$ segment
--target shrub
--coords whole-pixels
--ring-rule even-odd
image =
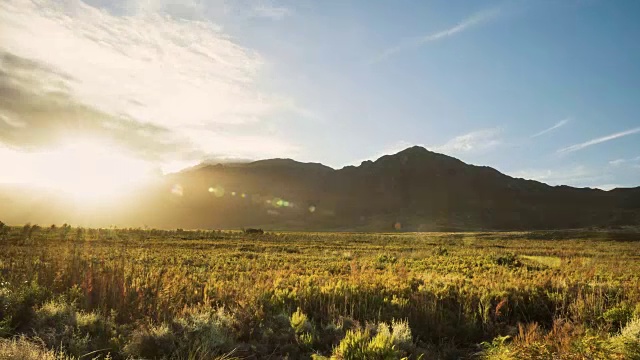
[[[198,359],[203,358],[210,358],[218,354],[222,354],[231,347],[232,341],[228,336],[229,332],[227,325],[218,312],[202,311],[188,311],[185,315],[165,324],[141,327],[134,331],[129,342],[124,349],[125,354],[132,357],[153,358],[169,358],[186,355],[190,358]]]
[[[580,328],[560,321],[556,321],[552,330],[546,333],[541,330],[535,322],[525,326],[519,324],[519,333],[511,343],[507,343],[511,336],[497,336],[491,343],[483,342],[484,350],[481,354],[482,358],[489,360],[500,360],[523,359],[527,360],[548,359],[574,360],[591,359],[618,359],[614,350],[605,337],[589,331],[585,332]]]
[[[503,266],[512,267],[516,267],[521,265],[515,254],[511,253],[507,253],[499,255],[494,255],[492,258],[493,262],[498,265]]]
[[[375,330],[375,335],[368,329],[349,330],[344,338],[334,350],[332,359],[350,360],[362,359],[385,360],[400,359],[405,349],[408,350],[412,345],[412,339],[411,332],[406,321],[394,321],[390,326],[384,323],[380,323]]]
[[[378,330],[375,336],[371,339],[367,345],[367,350],[368,354],[367,359],[377,359],[384,360],[388,359],[390,360],[399,358],[399,352],[394,344],[393,338],[388,326],[382,323],[378,325]]]
[[[70,326],[73,327],[76,323],[76,312],[70,304],[54,301],[49,301],[36,310],[35,324],[36,328],[52,328],[61,331],[66,327]]]
[[[332,359],[343,360],[348,360],[367,359],[369,354],[368,349],[368,345],[370,337],[368,332],[364,332],[360,330],[353,331],[349,329],[344,338],[334,350]]]
[[[393,342],[398,348],[403,350],[408,351],[413,347],[413,340],[410,327],[409,326],[408,321],[396,321],[394,320],[391,325],[392,331],[392,338]]]
[[[633,309],[628,306],[620,305],[607,310],[603,313],[603,317],[606,322],[611,326],[612,330],[617,331],[626,325],[632,317],[633,313]]]
[[[376,258],[376,268],[379,269],[383,269],[389,264],[395,264],[397,261],[397,257],[392,255],[386,254],[378,254]]]
[[[152,359],[161,358],[167,358],[174,354],[177,349],[175,336],[170,330],[168,325],[164,324],[162,325],[138,328],[132,334],[129,342],[124,349],[125,354],[132,357],[139,357]]]
[[[295,333],[297,342],[305,347],[310,348],[313,344],[314,340],[313,327],[308,318],[301,310],[299,307],[297,311],[292,314],[290,319],[290,323]]]
[[[185,316],[176,320],[173,327],[178,336],[178,342],[177,346],[178,350],[181,354],[189,354],[198,358],[204,358],[219,354],[229,349],[232,342],[228,335],[229,329],[216,312],[199,311],[201,312],[190,312]]]
[[[34,282],[24,285],[13,291],[6,283],[0,289],[0,333],[7,335],[15,331],[21,332],[29,328],[35,315],[34,307],[42,303],[48,296],[48,292]]]
[[[433,249],[433,255],[440,256],[444,256],[448,255],[448,251],[445,247],[441,246],[437,246],[437,247]]]
[[[636,318],[627,324],[622,330],[620,334],[612,338],[612,343],[616,351],[622,355],[624,359],[635,360],[640,360],[640,318]]]
[[[77,312],[73,305],[65,302],[57,301],[49,301],[36,310],[32,326],[35,334],[42,342],[50,348],[56,348],[60,347],[72,355],[81,357],[96,350],[115,348],[112,339],[115,333],[115,326],[107,319],[96,313],[89,313]]]
[[[302,312],[300,308],[297,308],[297,311],[292,314],[290,320],[291,326],[294,330],[296,334],[310,333],[312,330],[312,326],[308,319],[308,317]]]
[[[61,353],[48,350],[37,344],[28,340],[24,336],[12,339],[0,339],[0,359],[7,360],[71,360],[73,359]]]
[[[9,226],[8,226],[1,221],[0,222],[0,240],[5,240],[8,238],[8,234],[10,229]]]

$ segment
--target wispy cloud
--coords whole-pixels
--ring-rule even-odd
[[[8,115],[3,113],[0,113],[0,128],[4,127],[2,126],[7,126],[13,128],[21,128],[25,126],[25,124],[24,123],[20,121],[15,119]]]
[[[577,144],[560,149],[556,152],[561,153],[567,153],[577,151],[591,146],[609,141],[638,133],[640,133],[640,127],[620,132],[597,138],[578,144]]]
[[[604,173],[600,170],[596,170],[582,165],[577,165],[573,166],[567,166],[556,169],[532,169],[510,172],[509,175],[520,178],[539,181],[551,185],[591,186],[597,183],[601,183],[611,180],[609,175]]]
[[[394,154],[406,149],[412,146],[417,145],[404,140],[401,140],[394,143],[392,143],[386,146],[381,150],[372,155],[365,158],[361,159],[345,164],[344,166],[350,165],[354,165],[356,166],[360,164],[365,161],[374,161],[386,155]]]
[[[292,155],[286,152],[296,148],[288,140],[257,132],[259,125],[291,113],[304,117],[310,113],[289,97],[267,91],[259,83],[265,69],[262,55],[239,44],[214,23],[198,19],[186,10],[153,6],[133,11],[124,16],[77,1],[42,0],[37,3],[23,0],[5,0],[0,3],[0,142],[11,142],[12,146],[44,144],[43,139],[71,129],[107,133],[121,141],[145,149],[152,147],[158,151],[183,152],[192,156],[204,156],[208,153],[225,154],[225,149],[236,140],[254,153],[244,151],[241,156],[260,157],[265,149],[269,155]],[[225,127],[225,141],[221,141],[222,134],[192,130],[208,126]],[[274,16],[285,16],[285,9],[264,9],[262,13]]]
[[[475,151],[479,152],[488,150],[497,146],[502,142],[500,135],[503,131],[499,128],[490,128],[475,131],[455,137],[443,144],[438,146],[431,146],[420,143],[412,143],[405,140],[401,140],[387,145],[379,151],[369,157],[348,163],[347,165],[358,165],[364,161],[374,161],[386,155],[391,155],[399,152],[413,146],[421,146],[431,151],[452,155],[457,155]]]
[[[558,122],[554,125],[531,136],[531,138],[539,137],[540,136],[546,134],[563,126],[570,122],[571,118],[567,118]]]
[[[502,131],[498,128],[491,128],[489,129],[484,129],[472,132],[455,137],[441,146],[431,147],[429,149],[436,152],[440,152],[448,154],[456,154],[474,151],[480,151],[490,149],[495,147],[501,143],[500,135]]]
[[[499,8],[494,8],[478,12],[466,18],[453,27],[433,33],[414,38],[408,39],[395,46],[388,48],[370,60],[368,63],[371,64],[377,63],[385,60],[399,52],[407,49],[419,47],[431,42],[437,41],[445,38],[450,37],[465,31],[473,27],[494,19],[499,13]]]
[[[615,166],[619,166],[630,163],[640,162],[640,156],[632,158],[628,159],[626,159],[620,158],[622,159],[617,159],[610,161],[609,162],[610,165]]]
[[[293,14],[293,11],[289,8],[283,6],[279,6],[269,3],[258,3],[252,7],[250,16],[255,17],[266,18],[274,20],[280,20],[284,18]]]
[[[595,188],[607,191],[612,190],[618,188],[624,187],[623,185],[615,183],[610,183],[612,184],[602,184],[593,186],[593,188]]]

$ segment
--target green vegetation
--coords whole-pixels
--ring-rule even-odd
[[[599,232],[474,233],[404,233],[382,234],[333,233],[270,233],[250,236],[241,232],[125,229],[85,229],[62,226],[41,227],[28,225],[19,228],[2,225],[0,229],[0,359],[121,359],[134,358],[157,359],[299,359],[440,359],[473,358],[498,359],[640,359],[640,248],[634,235]]]

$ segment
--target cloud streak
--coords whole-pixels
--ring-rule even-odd
[[[286,7],[281,6],[277,6],[269,3],[262,3],[253,6],[251,10],[251,16],[259,18],[265,18],[273,20],[280,20],[293,14],[292,10]]]
[[[436,152],[451,154],[456,154],[474,151],[484,151],[496,147],[501,143],[501,139],[499,137],[502,131],[498,128],[489,128],[475,131],[455,137],[441,146],[431,147],[429,149]]]
[[[559,128],[565,125],[570,122],[571,118],[567,118],[560,121],[554,125],[531,136],[531,138],[533,138],[541,136]]]
[[[602,183],[611,180],[611,176],[598,170],[581,165],[577,165],[569,167],[564,167],[556,169],[530,169],[518,171],[509,174],[513,177],[539,181],[551,185],[589,186],[595,183]]]
[[[615,167],[620,166],[624,164],[638,162],[640,162],[640,156],[637,157],[629,159],[617,159],[610,161],[609,162],[610,165]]]
[[[456,25],[450,28],[422,36],[406,40],[395,46],[386,49],[373,58],[367,63],[370,65],[384,61],[398,53],[405,50],[422,46],[428,43],[434,42],[463,32],[473,27],[489,21],[495,18],[500,13],[498,8],[483,10],[472,15],[463,20]]]
[[[635,134],[640,133],[640,127],[635,128],[620,132],[597,138],[581,143],[559,149],[557,152],[558,154],[574,152],[595,145],[613,140],[623,137]]]

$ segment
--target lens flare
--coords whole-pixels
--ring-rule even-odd
[[[208,192],[213,194],[213,195],[217,197],[221,197],[224,196],[225,192],[225,191],[224,187],[220,186],[216,186],[214,187],[210,187],[208,188]]]
[[[183,187],[179,184],[174,184],[171,189],[171,193],[176,196],[183,196]]]

